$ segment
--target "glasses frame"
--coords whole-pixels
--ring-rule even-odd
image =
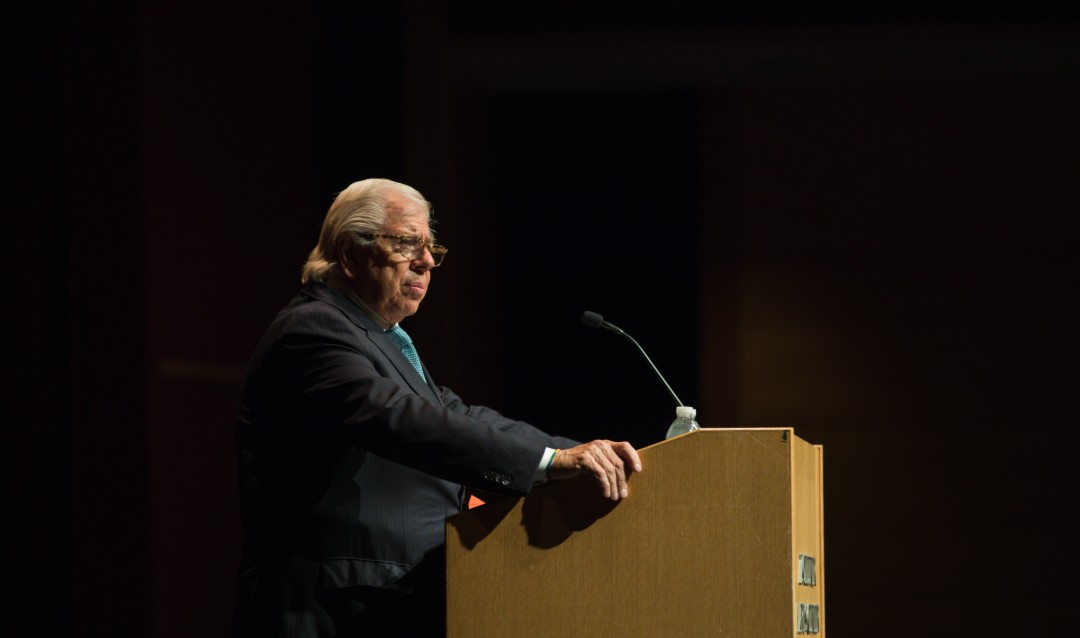
[[[419,238],[406,235],[395,235],[383,233],[373,233],[361,232],[355,234],[372,240],[377,238],[395,240],[398,242],[392,251],[411,261],[422,259],[423,251],[426,250],[431,254],[434,263],[433,268],[439,267],[442,263],[448,250],[446,247],[430,242],[421,242]],[[416,257],[410,259],[405,253],[404,249],[407,242],[416,242],[419,251]]]

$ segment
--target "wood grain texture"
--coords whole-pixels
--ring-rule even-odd
[[[657,636],[735,636],[753,638],[794,636],[794,603],[811,599],[800,589],[814,589],[815,602],[823,601],[821,580],[816,588],[795,587],[798,552],[809,553],[821,560],[821,542],[820,523],[820,452],[783,427],[766,429],[702,430],[640,450],[645,471],[631,478],[629,498],[616,505],[602,499],[588,477],[542,485],[524,499],[506,499],[449,518],[447,526],[448,593],[448,635],[457,638],[513,635],[527,637],[564,635],[568,632],[598,637]]]

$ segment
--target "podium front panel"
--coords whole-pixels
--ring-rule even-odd
[[[640,450],[644,471],[631,477],[629,498],[615,504],[603,499],[590,476],[538,486],[527,498],[507,498],[449,518],[447,523],[448,635],[455,638],[564,636],[567,632],[597,637],[718,635],[745,638],[793,637],[797,589],[812,589],[795,585],[798,554],[820,539],[820,533],[802,531],[801,526],[821,526],[803,503],[802,490],[819,495],[819,483],[807,489],[805,475],[820,470],[820,448],[815,462],[805,461],[803,446],[815,450],[786,428],[701,430]]]

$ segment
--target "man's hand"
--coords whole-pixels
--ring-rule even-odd
[[[605,497],[615,501],[628,496],[627,479],[631,472],[641,472],[642,466],[636,450],[628,442],[614,442],[606,440],[596,440],[576,447],[558,451],[552,463],[549,473],[549,479],[565,479],[585,473],[592,474],[602,489]]]

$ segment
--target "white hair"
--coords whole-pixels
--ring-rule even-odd
[[[325,281],[329,274],[339,272],[338,258],[349,245],[365,245],[373,242],[357,236],[358,233],[377,233],[383,230],[386,220],[385,200],[384,195],[389,192],[396,193],[427,211],[430,219],[431,206],[417,190],[407,185],[386,179],[372,178],[352,183],[339,193],[330,207],[323,222],[318,243],[312,250],[302,271],[301,284],[311,281]]]

